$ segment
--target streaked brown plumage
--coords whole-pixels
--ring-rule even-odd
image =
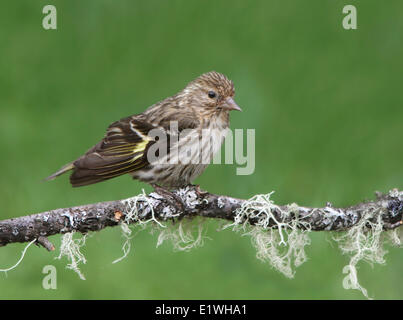
[[[46,179],[51,180],[62,174],[71,170],[70,182],[75,187],[87,185],[99,182],[128,173],[136,179],[155,185],[159,185],[168,188],[182,187],[189,184],[203,172],[221,145],[229,125],[229,110],[241,110],[232,99],[235,93],[233,83],[221,74],[213,71],[204,74],[192,81],[180,92],[153,105],[141,114],[131,116],[112,123],[108,128],[105,137],[97,144],[76,160],[68,164]],[[179,154],[179,159],[183,159],[190,151],[195,141],[201,141],[202,134],[211,139],[212,143],[202,157],[202,163],[172,163],[168,161],[161,163],[150,159],[149,152],[157,147],[156,143],[168,142],[165,160],[173,159],[174,153]],[[166,140],[159,140],[150,134],[155,131],[166,135]],[[193,129],[192,134],[183,135],[185,129]],[[179,138],[177,143],[170,144],[175,138]],[[176,122],[178,126],[173,126],[171,122]],[[189,138],[193,135],[196,139]]]

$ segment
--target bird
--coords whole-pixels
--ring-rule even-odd
[[[233,82],[224,75],[215,71],[211,71],[203,74],[191,81],[178,93],[154,104],[141,113],[126,117],[112,123],[107,129],[103,139],[96,144],[80,157],[64,166],[59,170],[44,180],[52,180],[65,173],[71,172],[70,182],[73,187],[84,186],[108,180],[115,177],[127,174],[138,180],[149,184],[155,188],[166,190],[178,189],[192,184],[193,180],[202,174],[220,148],[229,129],[229,113],[233,110],[242,111],[234,100],[235,91]]]

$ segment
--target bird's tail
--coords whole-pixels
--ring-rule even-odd
[[[53,174],[48,177],[43,180],[46,181],[52,180],[61,175],[69,171],[74,169],[75,167],[73,163],[70,163],[64,166],[59,170]]]

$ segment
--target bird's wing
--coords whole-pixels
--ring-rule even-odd
[[[153,119],[148,115],[136,115],[122,119],[111,124],[108,128],[105,137],[97,144],[91,148],[82,156],[76,160],[64,166],[58,171],[44,180],[51,180],[69,171],[73,171],[70,177],[71,184],[75,187],[83,186],[99,182],[113,178],[117,176],[136,171],[149,165],[147,158],[147,151],[156,141],[155,136],[166,137],[158,140],[158,143],[165,144],[166,148],[159,148],[168,154],[171,139],[177,139],[177,135],[184,129],[191,129],[195,128],[199,125],[199,121],[185,112],[179,114],[177,110],[175,113],[169,113],[162,117],[161,114]],[[177,121],[177,129],[173,131],[170,125],[171,121]],[[159,131],[163,134],[149,134],[152,129]]]
[[[199,120],[193,115],[192,114],[184,113],[182,112],[181,116],[179,118],[177,114],[172,114],[165,117],[161,119],[158,123],[159,126],[163,128],[168,132],[172,134],[177,134],[181,133],[184,129],[193,129],[197,128],[200,124]]]
[[[73,162],[74,167],[73,172],[70,178],[70,182],[74,187],[86,185],[106,180],[123,174],[132,172],[142,168],[148,165],[146,154],[146,149],[155,141],[148,134],[150,130],[157,128],[157,127],[138,117],[134,116],[116,121],[110,125],[103,140],[86,152],[84,155]]]

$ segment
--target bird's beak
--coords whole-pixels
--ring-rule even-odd
[[[233,99],[232,97],[229,97],[223,102],[222,107],[223,109],[231,111],[230,110],[242,111],[242,110],[236,103]]]

